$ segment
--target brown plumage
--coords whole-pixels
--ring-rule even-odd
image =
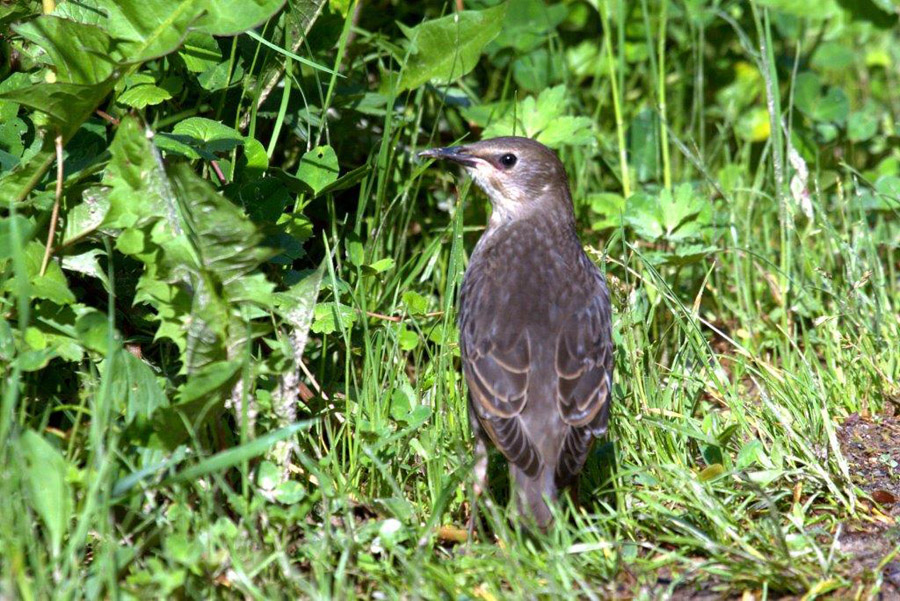
[[[460,294],[459,326],[463,370],[468,385],[470,422],[476,436],[476,496],[487,488],[487,440],[491,441],[508,460],[521,512],[532,517],[540,528],[546,528],[553,517],[545,500],[556,501],[559,490],[575,484],[595,438],[607,431],[613,368],[610,298],[603,275],[584,253],[576,233],[572,202],[565,170],[554,153],[536,141],[519,137],[501,137],[459,147],[431,149],[420,156],[449,160],[463,165],[489,197],[493,208],[489,224],[471,256]]]

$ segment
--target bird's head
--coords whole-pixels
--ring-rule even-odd
[[[571,213],[571,202],[565,170],[555,153],[539,142],[523,137],[498,137],[462,146],[429,149],[419,153],[420,157],[444,160],[463,165],[478,185],[490,198],[496,217],[506,221],[532,214],[536,211],[559,210]]]

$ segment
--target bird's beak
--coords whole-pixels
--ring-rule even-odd
[[[468,167],[475,167],[480,159],[476,156],[470,153],[469,147],[464,146],[453,146],[455,147],[434,148],[420,152],[417,156],[421,158],[430,158],[438,160],[448,160],[462,165]]]

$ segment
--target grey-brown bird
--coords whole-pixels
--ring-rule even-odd
[[[539,528],[546,529],[553,519],[547,503],[557,501],[558,492],[576,483],[595,438],[606,433],[609,415],[613,367],[610,297],[603,275],[583,251],[576,232],[574,212],[565,169],[555,154],[542,144],[524,137],[500,137],[462,146],[425,150],[420,156],[462,164],[491,201],[493,214],[470,259],[461,289],[458,321],[463,369],[469,392],[469,417],[476,439],[475,496],[487,489],[487,441],[491,441],[508,460],[521,514],[531,517]]]

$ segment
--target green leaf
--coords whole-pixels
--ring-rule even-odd
[[[702,482],[708,482],[717,479],[725,473],[725,469],[723,465],[719,463],[715,463],[703,469],[698,475],[698,479]]]
[[[227,152],[244,143],[244,137],[234,129],[217,121],[200,117],[191,117],[176,124],[172,133],[177,140],[190,146],[196,150],[201,157],[211,160],[217,158],[215,152]]]
[[[858,196],[854,197],[854,204],[867,211],[878,211],[895,212],[900,211],[900,177],[892,175],[883,175],[877,179],[874,185],[874,190],[863,190]]]
[[[246,137],[244,143],[243,154],[238,164],[245,178],[252,181],[257,180],[263,176],[269,166],[268,157],[265,148],[262,143],[254,138]]]
[[[218,64],[222,61],[222,54],[218,44],[213,36],[208,34],[193,31],[188,34],[185,40],[182,48],[179,52],[179,56],[183,59],[188,70],[195,73],[201,73]]]
[[[183,404],[215,395],[223,390],[229,389],[231,384],[235,381],[241,366],[239,361],[224,361],[207,365],[197,370],[189,376],[188,381],[180,392],[179,404]]]
[[[540,142],[551,148],[558,148],[564,145],[582,146],[591,144],[594,140],[592,129],[593,123],[591,119],[587,117],[560,116],[556,118],[547,125],[536,138]]]
[[[69,288],[65,277],[57,261],[49,261],[45,274],[40,276],[40,269],[44,253],[44,245],[36,240],[26,244],[24,255],[26,267],[30,275],[31,295],[35,298],[46,299],[58,305],[66,305],[75,303],[76,298]],[[14,279],[9,279],[5,284],[8,291],[16,284]]]
[[[75,327],[78,338],[81,343],[86,349],[103,354],[107,352],[109,345],[109,321],[106,315],[96,310],[90,309],[76,319]]]
[[[110,206],[102,224],[109,227],[128,228],[143,225],[159,219],[175,220],[177,213],[166,178],[150,141],[136,118],[128,116],[121,121],[110,149],[112,156],[103,178],[103,183],[110,188],[108,200]]]
[[[274,496],[275,500],[282,504],[289,505],[297,503],[303,499],[306,495],[306,491],[300,483],[294,480],[289,480],[278,485],[274,492]]]
[[[754,107],[741,114],[735,126],[735,132],[737,136],[744,140],[752,142],[759,142],[768,139],[771,132],[771,123],[767,109],[760,107]]]
[[[243,68],[239,60],[232,70],[230,62],[223,62],[212,66],[198,76],[198,81],[203,88],[210,92],[219,91],[237,83],[243,78],[244,74]]]
[[[591,227],[595,230],[600,230],[620,227],[623,222],[623,216],[625,212],[626,204],[624,197],[619,194],[611,193],[596,193],[588,196],[586,201],[591,208],[592,212],[598,216],[592,220]]]
[[[861,110],[853,112],[848,119],[847,128],[848,138],[854,142],[862,142],[870,139],[877,133],[879,124],[879,111],[873,103],[869,102]]]
[[[19,438],[18,445],[25,462],[25,468],[20,476],[24,478],[29,494],[30,504],[46,528],[50,542],[53,557],[59,557],[64,538],[68,530],[73,508],[72,490],[67,479],[69,468],[68,463],[59,450],[34,431],[26,429]]]
[[[586,117],[575,117],[565,116],[567,92],[565,86],[561,85],[542,91],[536,99],[530,95],[517,106],[507,103],[493,106],[490,112],[495,120],[485,128],[482,138],[511,135],[518,135],[533,138],[552,148],[557,148],[567,144],[572,145],[584,145],[593,143],[592,121]],[[473,111],[467,111],[466,116],[470,118],[474,116]]]
[[[843,124],[846,120],[850,109],[849,100],[841,88],[828,86],[824,88],[817,74],[810,72],[800,73],[795,82],[794,97],[796,106],[814,121],[821,122],[828,122]]]
[[[128,88],[115,99],[119,103],[133,108],[142,109],[148,106],[156,105],[172,98],[171,94],[168,91],[153,84],[140,84]]]
[[[374,262],[374,263],[364,266],[364,269],[376,273],[381,273],[393,269],[395,263],[394,258],[384,258]]]
[[[86,85],[69,83],[37,84],[24,89],[19,89],[2,93],[0,97],[47,114],[62,131],[64,140],[68,140],[108,94],[112,89],[114,81],[110,79],[98,84]],[[51,155],[51,161],[55,158]]]
[[[834,0],[823,0],[811,3],[806,0],[755,0],[762,6],[787,13],[801,18],[815,20],[822,20],[827,19],[837,14],[838,8]]]
[[[401,298],[409,313],[415,315],[420,315],[425,313],[427,309],[427,299],[414,291],[408,291],[403,293]]]
[[[338,303],[329,302],[327,303],[316,304],[314,312],[314,320],[311,328],[313,332],[324,334],[332,333],[340,330],[339,324],[345,329],[351,328],[357,317],[355,310],[351,307]]]
[[[217,36],[231,36],[252,29],[261,24],[277,12],[284,4],[286,0],[242,0],[238,2],[231,0],[206,0],[206,14],[192,27],[198,31],[207,33]]]
[[[541,0],[518,0],[511,3],[513,9],[506,12],[504,23],[501,32],[490,45],[490,49],[497,50],[505,48],[511,48],[522,54],[527,54],[536,49],[546,41],[548,35],[554,31],[557,26],[565,20],[569,7],[562,4],[553,4],[549,5]]]
[[[117,50],[125,61],[137,63],[160,57],[175,51],[181,44],[189,28],[203,13],[207,7],[207,2],[192,0],[95,0],[94,5],[108,16],[105,23],[107,31],[117,42]]]
[[[469,73],[476,65],[485,46],[498,35],[501,30],[507,10],[507,3],[480,11],[463,11],[423,23],[411,29],[401,25],[404,34],[409,40],[409,46],[412,53],[402,71],[398,85],[398,91],[413,89],[429,81],[441,84],[447,84]],[[397,60],[403,60],[403,55],[399,55]]]
[[[114,45],[109,35],[99,27],[49,15],[43,15],[13,29],[20,35],[43,48],[47,53],[56,69],[58,81],[79,84],[97,84],[109,78],[113,73],[117,63],[109,56]]]
[[[63,238],[63,245],[67,245],[86,236],[95,231],[103,222],[109,210],[109,194],[107,190],[99,186],[87,188],[82,194],[82,201],[66,211],[65,228]]]
[[[7,171],[12,169],[19,164],[21,158],[25,152],[25,145],[23,139],[28,130],[27,124],[21,119],[14,117],[0,122],[0,171]]]
[[[110,398],[115,399],[117,403],[124,405],[125,423],[129,424],[136,421],[141,422],[148,420],[157,409],[169,406],[169,402],[153,371],[148,364],[124,349],[119,348],[113,356],[114,365],[111,371],[113,375],[110,385]]]
[[[18,214],[13,217],[5,217],[0,220],[0,261],[4,261],[12,256],[13,243],[12,236],[12,221],[14,218],[18,236],[17,240],[20,242],[27,242],[34,234],[35,227],[32,221],[21,215]]]
[[[186,165],[175,165],[169,173],[185,223],[185,230],[200,262],[200,267],[214,275],[219,282],[226,283],[250,272],[274,254],[273,250],[262,245],[262,234],[243,211],[213,190],[208,182],[200,178]]]
[[[676,187],[674,194],[668,190],[662,190],[659,197],[662,219],[662,224],[665,229],[665,236],[671,240],[679,240],[696,235],[698,231],[697,226],[701,224],[695,219],[707,205],[706,201],[695,195],[691,184],[684,183]]]
[[[638,192],[629,197],[626,202],[625,222],[642,238],[649,241],[654,241],[662,237],[665,232],[662,221],[658,199],[646,193]]]
[[[313,190],[313,196],[317,196],[326,187],[338,179],[339,167],[335,151],[329,146],[325,145],[314,148],[302,156],[296,176]]]
[[[419,336],[417,332],[406,327],[405,325],[401,325],[398,330],[398,342],[401,350],[408,352],[414,350],[419,345]]]

